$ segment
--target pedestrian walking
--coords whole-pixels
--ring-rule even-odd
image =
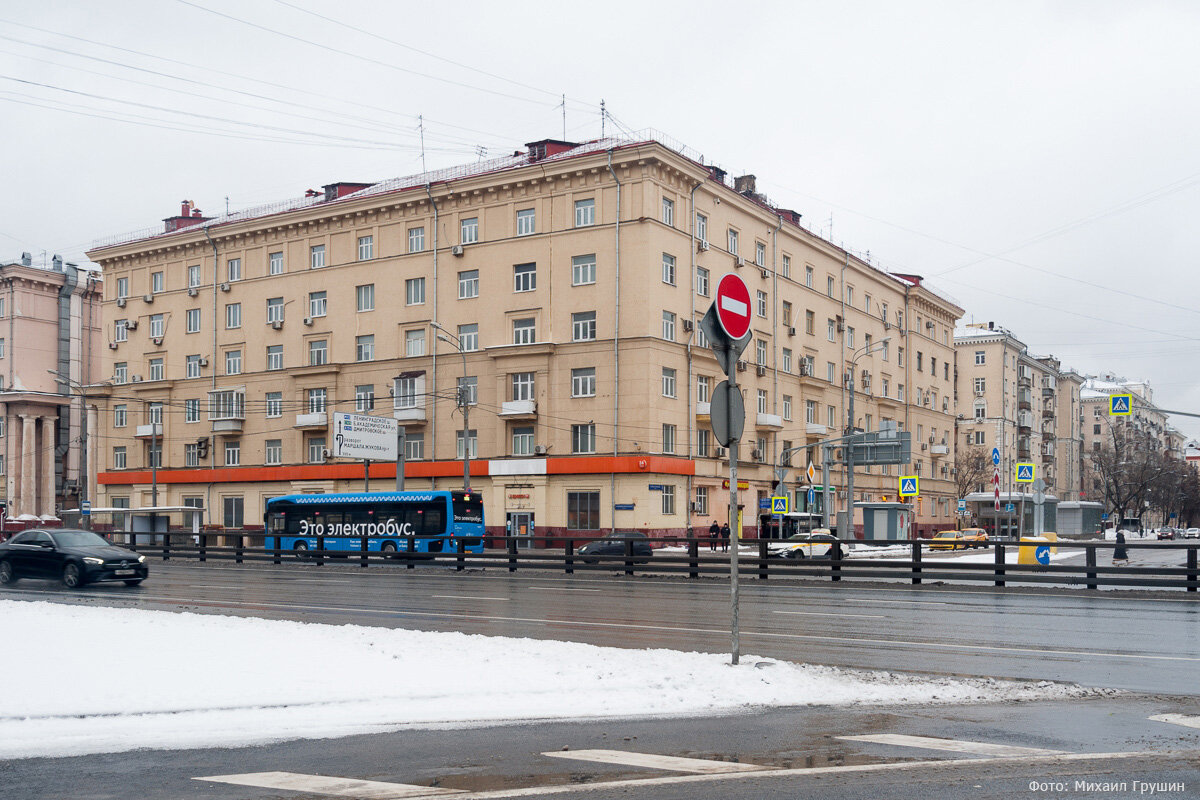
[[[1128,558],[1126,548],[1126,539],[1123,531],[1118,530],[1116,534],[1116,545],[1113,552],[1113,561],[1114,565],[1119,562],[1128,563]]]
[[[710,545],[710,550],[715,552],[717,548],[717,542],[720,535],[720,527],[714,518],[709,529]]]
[[[722,527],[720,533],[721,533],[722,549],[723,552],[728,552],[731,534],[729,523],[727,521]]]

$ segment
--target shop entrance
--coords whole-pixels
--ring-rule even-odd
[[[534,528],[534,516],[532,512],[524,511],[520,512],[507,512],[506,529],[507,534],[516,538],[517,548],[529,548],[533,546]]]

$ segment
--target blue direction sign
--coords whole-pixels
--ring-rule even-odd
[[[771,503],[771,513],[781,515],[789,513],[789,498],[786,496],[773,496],[770,501]]]
[[[768,510],[770,507],[770,501],[766,498],[760,498],[758,502],[758,506],[759,510]]]
[[[1109,411],[1110,415],[1121,415],[1126,416],[1131,415],[1132,407],[1133,403],[1131,394],[1115,394],[1109,396]]]
[[[1015,505],[1012,503],[1007,503],[1005,507],[1005,512],[1010,514],[1015,511]]]
[[[1107,521],[1109,517],[1108,513],[1102,513],[1101,516],[1102,521]]]
[[[83,501],[80,506],[81,516],[91,516],[91,501]]]
[[[915,496],[919,494],[919,476],[901,476],[899,479],[899,489],[898,494],[902,497]]]
[[[993,465],[998,466],[1000,462],[1000,452],[998,447],[992,449],[992,461]]]
[[[1050,547],[1045,545],[1041,545],[1035,548],[1035,560],[1041,565],[1048,565],[1050,561]]]
[[[626,510],[631,511],[635,509],[635,505],[631,503],[625,504],[614,504],[614,510]]]
[[[1015,481],[1021,483],[1030,483],[1034,482],[1036,474],[1036,465],[1032,463],[1018,463],[1016,466]]]

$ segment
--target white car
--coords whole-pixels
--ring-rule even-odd
[[[789,537],[776,544],[769,545],[769,556],[793,559],[820,558],[830,558],[837,538],[826,529],[817,529],[810,533],[799,533]]]
[[[1186,528],[1186,531],[1182,534],[1184,538],[1200,538],[1200,528],[1196,527]]]

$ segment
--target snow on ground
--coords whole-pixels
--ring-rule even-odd
[[[728,654],[620,649],[574,643],[346,625],[339,626],[212,615],[0,600],[0,633],[9,685],[0,709],[0,759],[126,751],[142,748],[234,747],[289,739],[326,738],[415,727],[448,727],[554,718],[634,717],[739,711],[756,706],[955,703],[1076,697],[1093,693],[1075,686],[976,679],[929,678],[813,666],[746,656],[738,667],[730,666]]]

